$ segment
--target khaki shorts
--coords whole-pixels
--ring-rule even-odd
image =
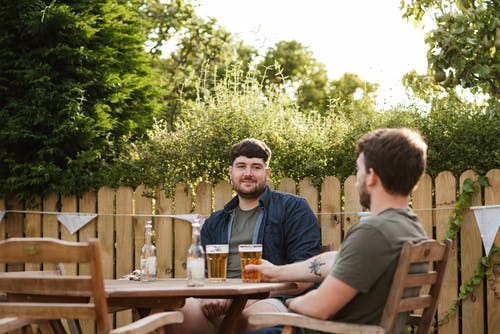
[[[264,299],[256,301],[253,305],[258,304],[264,303],[269,304],[274,308],[276,312],[288,312],[288,310],[287,308],[280,299],[274,298],[266,298],[268,299]]]
[[[266,298],[268,299],[263,299],[255,301],[252,305],[256,304],[260,304],[264,303],[271,306],[274,310],[276,312],[288,312],[287,308],[280,299],[274,298]],[[215,318],[207,319],[212,330],[212,333],[216,333],[218,328],[219,328],[223,318],[223,316],[222,316]],[[201,306],[202,302],[201,299],[197,299],[199,300]]]

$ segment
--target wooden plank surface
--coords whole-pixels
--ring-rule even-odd
[[[77,200],[76,196],[61,196],[61,212],[76,213],[77,211]],[[77,241],[77,233],[71,234],[64,224],[59,223],[60,227],[61,239],[64,240],[73,242]],[[70,263],[64,265],[65,272],[71,275],[75,275],[77,272],[77,263]]]
[[[299,182],[299,195],[305,198],[312,210],[316,215],[317,219],[318,217],[319,207],[318,202],[319,204],[319,195],[318,190],[312,183],[312,178],[310,177],[305,177],[304,179]]]
[[[130,216],[133,212],[133,191],[131,187],[120,186],[116,192],[116,247],[116,276],[121,277],[132,272],[134,268],[133,265],[134,258],[133,221],[132,217]],[[118,312],[116,315],[116,326],[119,327],[131,323],[132,319],[132,314],[130,310]]]
[[[227,202],[229,202],[233,195],[232,192],[232,184],[226,181],[222,181],[215,185],[214,204],[214,208],[217,212],[217,210],[221,210]]]
[[[328,176],[323,180],[321,190],[321,214],[319,218],[321,229],[321,240],[323,246],[332,243],[334,249],[338,249],[342,239],[341,218],[341,187],[339,179],[332,176]]]
[[[474,271],[478,268],[478,261],[483,255],[483,249],[480,231],[479,230],[472,211],[467,209],[463,217],[462,226],[460,231],[461,245],[461,282],[464,282],[474,275]],[[484,304],[483,284],[481,284],[474,289],[474,293],[468,298],[462,302],[462,334],[478,334],[485,333],[483,302]],[[459,183],[461,194],[464,181],[468,178],[476,180],[478,175],[473,171],[466,171],[461,175]],[[472,201],[472,205],[481,205],[482,201],[481,192],[474,194]]]
[[[290,178],[284,178],[280,180],[278,190],[284,192],[290,193],[292,194],[296,194],[296,184],[294,180]]]
[[[359,201],[359,196],[357,191],[355,187],[356,177],[354,176],[349,176],[344,183],[344,212],[343,227],[344,235],[351,228],[353,224],[359,221],[359,216],[355,213],[362,211],[362,207]]]
[[[173,278],[173,252],[174,248],[173,227],[173,219],[164,217],[155,217],[156,235],[157,263],[157,273],[159,278]],[[172,213],[173,203],[171,199],[167,198],[166,194],[160,187],[156,192],[155,210],[157,214],[163,214],[167,215]]]
[[[490,333],[495,333],[500,330],[500,253],[497,253],[491,256],[490,263],[492,270],[492,274],[487,283],[487,320]],[[489,170],[486,176],[489,178],[490,187],[485,187],[485,205],[496,205],[500,204],[500,169]],[[497,247],[500,247],[500,233],[498,230],[494,242]]]
[[[448,229],[448,218],[455,203],[456,199],[456,178],[449,172],[440,172],[435,180],[436,206],[436,238],[440,241],[445,239],[445,234]],[[454,239],[441,292],[440,302],[438,305],[438,316],[448,311],[452,303],[457,297],[458,282],[457,279],[457,243]],[[440,327],[439,334],[455,334],[459,333],[458,324],[458,314],[450,319],[447,323]]]
[[[187,253],[191,240],[191,227],[189,223],[183,220],[175,219],[174,222],[174,231],[175,241],[174,258],[175,256],[174,265],[175,277],[186,277],[186,267]],[[180,183],[176,185],[175,194],[175,214],[192,214],[192,197],[191,188],[185,183]]]
[[[434,238],[433,231],[433,221],[432,219],[433,215],[432,206],[433,208],[432,187],[432,179],[428,174],[424,174],[419,181],[417,185],[416,189],[413,190],[411,198],[411,206],[415,212],[418,216],[421,223],[426,233],[429,238]]]

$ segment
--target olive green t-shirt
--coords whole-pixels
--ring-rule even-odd
[[[402,246],[405,241],[417,242],[428,238],[416,215],[409,209],[388,209],[375,216],[371,216],[357,223],[350,229],[340,247],[339,254],[330,274],[359,291],[358,294],[334,316],[332,320],[369,324],[379,324],[390,288]]]
[[[251,244],[254,230],[261,208],[258,205],[256,208],[246,211],[239,208],[240,207],[235,208],[235,214],[231,230],[231,235],[229,245],[229,252],[227,274],[227,278],[241,278],[241,268],[238,247],[241,244]]]

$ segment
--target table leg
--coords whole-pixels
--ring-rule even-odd
[[[218,330],[218,334],[233,334],[235,329],[236,323],[248,300],[248,296],[235,296],[232,300],[231,304],[227,313],[222,321]]]

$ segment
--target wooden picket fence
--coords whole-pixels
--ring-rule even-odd
[[[15,237],[52,237],[72,241],[84,241],[91,237],[97,237],[101,242],[105,278],[118,278],[131,272],[139,265],[139,251],[144,239],[143,230],[145,220],[153,220],[156,237],[158,277],[185,277],[186,252],[190,242],[191,226],[185,221],[156,215],[197,213],[207,216],[215,210],[221,209],[233,195],[232,188],[228,181],[213,185],[203,181],[193,189],[181,183],[176,186],[174,198],[167,198],[162,191],[153,191],[143,186],[133,189],[125,186],[114,189],[106,187],[85,193],[81,198],[52,195],[40,200],[41,206],[27,210],[14,201],[0,200],[0,211],[8,210],[0,225],[0,239]],[[360,219],[356,212],[362,211],[355,188],[355,176],[350,176],[342,182],[333,175],[323,178],[320,191],[313,185],[310,178],[305,178],[297,184],[291,179],[284,178],[277,185],[269,184],[275,189],[304,196],[317,216],[321,226],[322,244],[332,243],[337,250],[346,231]],[[500,333],[500,257],[497,253],[492,260],[492,276],[475,289],[471,297],[463,302],[456,315],[438,329],[440,334],[457,334]],[[477,175],[471,171],[465,171],[458,179],[451,173],[446,171],[438,174],[434,181],[427,175],[423,176],[411,199],[411,206],[419,216],[428,235],[439,240],[444,239],[448,226],[448,219],[465,178],[477,179]],[[473,276],[478,261],[484,254],[481,237],[473,213],[466,209],[459,240],[454,240],[452,256],[440,300],[438,316],[442,317],[448,310],[458,295],[458,290],[462,282]],[[486,174],[491,185],[473,197],[473,205],[500,205],[500,169],[493,169]],[[97,213],[97,217],[74,234],[70,234],[66,228],[58,222],[55,212],[79,213]],[[131,312],[116,315],[116,325],[131,321]],[[0,267],[0,271],[10,271],[28,269],[12,266],[7,268]],[[500,233],[496,234],[495,244],[500,246]],[[66,267],[65,271],[77,271],[76,267]],[[80,272],[88,270],[79,267]],[[156,196],[144,196],[149,193]]]

